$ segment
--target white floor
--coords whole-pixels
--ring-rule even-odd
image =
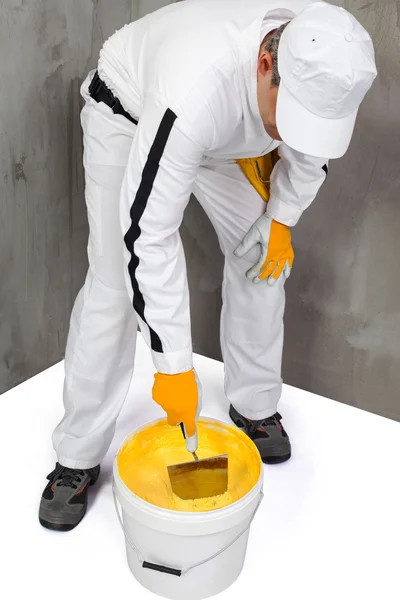
[[[236,584],[221,596],[221,600],[246,597],[279,600],[400,600],[400,424],[334,402],[287,386],[280,407],[293,447],[293,457],[287,464],[265,468],[265,499],[253,525],[244,571]],[[123,538],[114,512],[110,486],[112,460],[122,439],[139,424],[158,417],[161,413],[151,400],[152,367],[147,350],[140,340],[131,397],[120,419],[114,443],[104,463],[99,485],[94,488],[89,512],[79,527],[66,535],[41,529],[37,519],[38,502],[47,474],[55,464],[49,435],[62,415],[61,393],[64,365],[60,364],[0,397],[1,514],[0,547],[0,597],[10,600],[43,596],[63,600],[78,598],[149,599],[155,597],[138,585],[127,567]],[[228,408],[223,395],[222,364],[197,356],[194,363],[203,382],[205,401],[204,414],[226,421]]]

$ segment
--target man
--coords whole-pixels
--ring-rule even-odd
[[[170,425],[185,424],[188,450],[197,449],[196,420],[201,408],[197,377],[193,370],[188,291],[184,255],[178,229],[192,191],[213,223],[225,258],[221,342],[225,368],[225,390],[232,420],[254,440],[265,463],[279,463],[291,458],[290,442],[276,409],[282,389],[281,362],[283,339],[284,284],[294,261],[290,230],[313,200],[326,177],[328,159],[342,157],[349,145],[359,105],[376,76],[373,46],[368,34],[349,12],[322,2],[303,0],[192,0],[171,5],[124,27],[104,44],[96,73],[91,73],[81,88],[86,104],[82,112],[87,204],[90,228],[88,276],[73,309],[66,353],[65,415],[52,437],[58,460],[41,499],[40,522],[51,529],[70,530],[80,522],[86,512],[88,489],[97,479],[101,462],[112,440],[116,420],[128,391],[133,369],[137,325],[150,348],[156,372],[152,398],[165,409]]]

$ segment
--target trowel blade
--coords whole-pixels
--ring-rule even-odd
[[[200,460],[168,466],[168,471],[172,489],[177,496],[185,500],[202,498],[215,496],[223,494],[228,490],[228,454]]]

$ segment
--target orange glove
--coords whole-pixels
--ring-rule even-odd
[[[265,212],[254,224],[245,237],[240,245],[235,251],[235,256],[242,257],[246,254],[257,244],[261,247],[260,260],[245,274],[256,283],[267,279],[269,285],[274,285],[282,273],[287,279],[290,274],[294,259],[294,253],[291,242],[291,233],[289,227],[274,220],[268,215]]]
[[[201,403],[198,381],[194,369],[188,372],[171,375],[159,373],[155,374],[155,381],[152,392],[154,401],[162,407],[167,414],[167,420],[169,425],[174,426],[183,423],[185,428],[187,447],[190,452],[195,452],[197,448],[196,420],[200,413]]]

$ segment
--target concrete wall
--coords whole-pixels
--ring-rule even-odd
[[[79,86],[83,76],[95,65],[102,41],[125,22],[171,2],[164,0],[54,0],[0,0],[0,76],[2,83],[0,98],[0,223],[0,393],[62,358],[72,304],[85,275],[87,229],[84,203],[79,115]],[[284,379],[288,383],[400,420],[400,279],[398,275],[400,164],[399,130],[400,80],[399,46],[400,0],[350,0],[339,3],[353,12],[374,36],[380,76],[363,106],[351,147],[345,158],[332,164],[329,178],[320,195],[293,232],[297,263],[288,285]],[[223,261],[211,225],[196,202],[191,202],[186,212],[182,232],[188,263],[192,302],[194,347],[197,351],[219,359],[218,323],[221,304],[220,289]]]
[[[147,14],[174,2],[180,0],[132,0],[132,21],[142,17]]]
[[[81,136],[79,118],[80,105],[79,90],[81,80],[96,63],[99,50],[104,39],[131,19],[131,0],[33,0],[0,0],[0,224],[0,393],[35,374],[63,357],[72,303],[83,281],[86,269],[87,227],[83,191]]]
[[[376,46],[379,75],[377,82],[362,107],[350,150],[344,158],[332,163],[328,180],[316,200],[293,231],[296,258],[294,271],[287,285],[286,335],[283,372],[285,382],[400,421],[400,283],[399,268],[400,244],[400,121],[399,117],[400,95],[400,0],[350,0],[337,3],[351,11],[369,30]],[[218,330],[222,260],[213,231],[198,204],[192,202],[187,211],[182,232],[187,254],[192,295],[193,332],[196,350],[220,359]]]

